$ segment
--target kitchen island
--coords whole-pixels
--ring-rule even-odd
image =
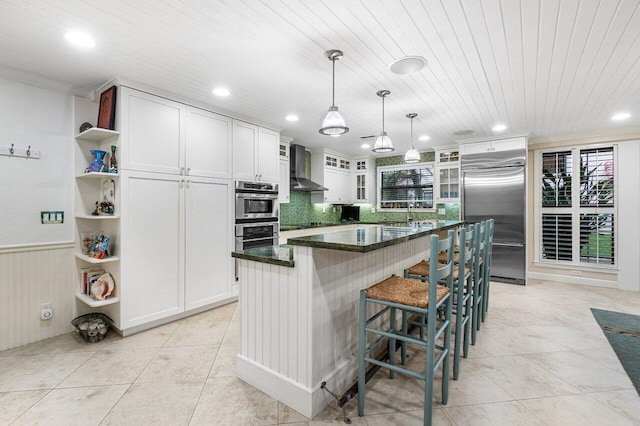
[[[429,235],[458,227],[462,221],[427,221],[406,226],[370,226],[342,231],[290,238],[287,245],[236,252],[232,254],[237,260],[240,285],[240,342],[236,373],[238,377],[311,419],[321,411],[332,398],[321,386],[324,381],[334,393],[343,393],[357,378],[358,314],[359,291],[394,274],[402,275],[403,269],[429,256]]]

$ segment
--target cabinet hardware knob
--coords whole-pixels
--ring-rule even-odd
[[[180,169],[180,175],[184,175],[185,173],[185,169],[186,168],[182,167]]]
[[[187,168],[186,171],[186,175],[190,175],[191,169],[192,168]]]

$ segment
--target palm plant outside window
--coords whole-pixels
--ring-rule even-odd
[[[541,179],[540,184],[541,192],[539,212],[540,238],[539,245],[541,261],[560,263],[615,265],[615,218],[616,214],[615,193],[615,147],[610,146],[591,148],[576,148],[540,153]]]

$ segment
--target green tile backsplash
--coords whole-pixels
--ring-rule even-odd
[[[313,222],[336,223],[340,221],[341,205],[313,204],[311,200],[311,193],[307,192],[291,191],[289,204],[280,204],[280,218],[281,224],[286,225]],[[400,222],[406,220],[406,212],[378,212],[375,205],[369,204],[360,204],[360,221],[367,222],[396,221]],[[459,204],[446,203],[437,205],[438,208],[445,208],[445,216],[439,215],[435,212],[412,212],[411,215],[414,220],[440,219],[454,220],[460,218]],[[403,164],[403,155],[375,158],[376,167]],[[423,162],[434,161],[435,152],[423,152],[420,157]],[[306,151],[306,169],[305,176],[310,179],[310,153]]]

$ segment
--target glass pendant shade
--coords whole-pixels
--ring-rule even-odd
[[[384,153],[391,152],[395,150],[395,149],[390,138],[386,132],[381,132],[377,138],[374,145],[373,152]]]
[[[406,153],[404,157],[404,163],[416,163],[420,161],[420,153],[414,148],[410,148]]]
[[[322,134],[327,135],[339,135],[345,133],[349,131],[349,129],[346,125],[345,121],[343,117],[336,106],[331,106],[325,115],[322,122],[322,128],[318,131]]]

